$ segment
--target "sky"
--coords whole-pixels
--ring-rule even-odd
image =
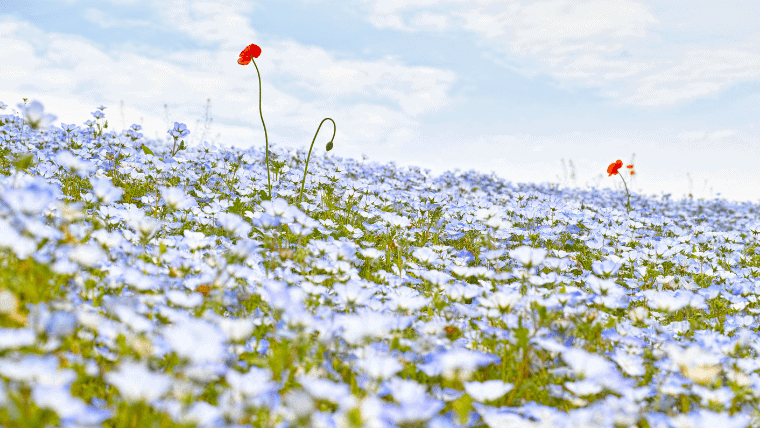
[[[694,198],[760,202],[760,2],[683,0],[653,1],[605,0],[494,1],[476,0],[261,0],[257,1],[149,0],[0,0],[0,100],[8,105],[3,114],[17,113],[23,97],[41,102],[57,118],[53,125],[83,125],[101,105],[111,130],[118,132],[140,123],[145,137],[166,139],[175,121],[188,125],[190,145],[206,141],[219,146],[264,147],[263,113],[270,146],[308,149],[323,118],[333,118],[337,129],[331,156],[429,169],[432,176],[457,169],[495,175],[513,183],[556,183],[561,186],[623,189],[622,176],[632,191],[649,196],[669,194],[674,200],[691,193]],[[312,156],[322,155],[334,129],[328,120],[319,131]],[[261,56],[245,67],[236,63],[240,52],[253,42],[262,48]],[[634,164],[635,175],[608,176],[606,167],[617,159]],[[261,75],[261,111],[259,105],[257,65]]]

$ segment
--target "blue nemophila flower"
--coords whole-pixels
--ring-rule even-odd
[[[170,290],[165,293],[166,297],[171,304],[182,307],[187,308],[194,308],[199,306],[203,304],[204,298],[203,294],[195,292],[188,294],[181,290]]]
[[[194,362],[213,361],[223,361],[226,357],[226,347],[224,343],[224,336],[220,328],[204,320],[198,320],[193,318],[189,318],[162,329],[162,335],[169,345],[180,357],[187,358]]]
[[[336,294],[336,303],[340,304],[344,307],[362,306],[368,303],[369,301],[376,292],[374,289],[365,287],[362,283],[354,280],[350,280],[344,284],[336,284],[332,287]]]
[[[442,376],[447,379],[451,379],[456,378],[460,380],[467,380],[480,367],[496,363],[501,360],[497,356],[487,353],[465,349],[454,349],[444,352],[431,354],[426,357],[426,363],[417,367],[422,371],[429,376]]]
[[[540,265],[544,260],[547,254],[547,250],[542,248],[534,248],[526,246],[521,246],[509,252],[509,256],[516,260],[522,265],[528,268]]]
[[[251,225],[236,214],[223,212],[220,212],[217,216],[217,221],[220,226],[237,237],[247,237],[252,229]]]
[[[379,380],[389,379],[403,369],[403,366],[396,357],[380,355],[375,353],[371,353],[359,359],[355,363],[356,367],[371,378]]]
[[[646,374],[646,369],[644,365],[644,359],[638,354],[625,351],[621,349],[616,349],[611,358],[628,376],[642,376]]]
[[[38,101],[34,100],[27,107],[23,104],[18,104],[18,106],[21,110],[22,115],[31,128],[34,129],[46,128],[58,117],[51,114],[45,114],[43,104]]]
[[[327,379],[304,375],[298,375],[297,380],[301,385],[314,399],[328,401],[339,405],[348,402],[351,395],[349,385],[339,382],[335,382]]]
[[[0,217],[0,247],[10,249],[19,259],[23,260],[27,259],[30,255],[36,251],[37,245],[35,241],[29,237],[23,236],[9,223]]]
[[[77,374],[73,369],[65,368],[59,368],[59,362],[57,357],[53,355],[42,356],[36,355],[21,356],[21,359],[0,359],[0,374],[8,379],[26,383],[28,385],[69,385],[77,379]]]
[[[250,368],[247,372],[241,373],[236,370],[230,370],[224,375],[227,382],[231,387],[234,394],[238,394],[250,397],[254,397],[262,395],[278,389],[278,383],[272,381],[272,373],[270,369],[263,369],[255,366]]]
[[[75,315],[65,311],[54,311],[51,315],[44,330],[48,336],[59,337],[64,337],[70,335],[75,331],[77,324],[77,319]]]
[[[151,402],[165,395],[170,389],[174,382],[173,378],[166,374],[160,373],[156,373],[147,367],[146,363],[140,363],[129,361],[123,361],[117,366],[116,370],[105,373],[103,377],[106,382],[116,387],[123,398],[130,402],[135,402],[142,401]]]
[[[626,384],[624,380],[615,367],[613,363],[603,357],[578,348],[568,348],[562,352],[562,358],[575,375],[582,380],[588,380],[613,390],[618,390],[623,388]],[[586,392],[596,388],[590,383],[585,383],[581,384],[572,384],[580,391]],[[590,392],[591,395],[597,392]]]
[[[676,312],[688,306],[698,309],[706,309],[707,305],[703,296],[687,290],[664,291],[650,290],[643,290],[641,293],[646,299],[648,308],[655,310],[661,310],[670,313]]]
[[[192,197],[187,195],[185,191],[180,188],[174,187],[166,187],[160,186],[159,189],[161,196],[170,208],[176,210],[187,210],[193,207],[197,206],[197,201]]]
[[[68,171],[76,174],[83,178],[97,169],[96,165],[88,161],[84,160],[68,151],[60,151],[56,157],[56,163]]]
[[[0,350],[19,348],[33,345],[36,340],[36,334],[33,329],[23,328],[0,328]]]
[[[736,414],[732,415],[727,412],[717,412],[706,409],[698,409],[686,414],[680,414],[675,416],[670,420],[671,426],[699,427],[744,428],[752,425],[752,417],[745,414]]]
[[[476,401],[483,402],[496,400],[503,396],[513,389],[513,385],[497,379],[480,382],[464,382],[465,392]]]
[[[105,204],[110,204],[121,199],[124,192],[124,189],[114,186],[111,180],[106,178],[102,178],[90,177],[89,180],[93,188],[93,193],[99,202]]]
[[[394,399],[401,405],[387,408],[387,413],[393,423],[401,425],[406,424],[418,423],[429,420],[445,406],[442,401],[429,397],[426,392],[426,386],[413,380],[405,380],[395,377],[385,382]]]
[[[607,278],[611,276],[616,274],[622,266],[622,264],[609,259],[602,261],[594,261],[592,264],[592,269],[595,274],[602,277]]]
[[[64,195],[58,186],[47,182],[44,178],[31,176],[27,176],[19,180],[19,188],[4,188],[0,195],[5,203],[15,212],[31,215],[38,215]]]
[[[112,418],[112,411],[104,409],[97,409],[96,407],[87,405],[80,397],[75,397],[71,395],[71,389],[70,385],[35,385],[32,390],[31,398],[40,408],[53,410],[61,418],[64,425],[77,426],[89,426],[100,424],[107,419]]]
[[[177,138],[183,138],[187,136],[190,132],[187,128],[187,126],[183,123],[174,122],[174,126],[172,130],[167,131],[172,137]]]

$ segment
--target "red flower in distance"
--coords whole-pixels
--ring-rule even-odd
[[[617,160],[617,161],[609,165],[607,169],[609,176],[618,174],[618,170],[623,166],[623,164],[621,160]]]
[[[258,58],[261,53],[261,48],[255,44],[251,44],[244,49],[239,55],[238,64],[243,65],[247,65],[251,62],[251,58]]]

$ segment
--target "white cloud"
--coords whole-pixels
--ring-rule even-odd
[[[672,104],[679,101],[716,93],[721,88],[729,84],[760,77],[760,54],[736,49],[717,49],[713,50],[693,50],[685,53],[674,59],[678,63],[651,75],[639,78],[640,85],[634,94],[625,101],[642,105],[655,105]]]
[[[262,77],[262,105],[270,143],[288,146],[302,146],[312,138],[322,117],[332,117],[337,123],[336,146],[353,147],[358,155],[360,143],[383,144],[384,139],[395,139],[394,145],[416,138],[419,124],[409,117],[438,110],[450,103],[447,93],[456,76],[453,72],[420,66],[405,66],[392,57],[374,61],[336,60],[333,54],[320,48],[301,45],[291,41],[270,41],[246,37],[242,43],[231,39],[238,12],[218,13],[210,2],[189,5],[194,13],[180,12],[166,25],[184,29],[200,38],[214,25],[220,30],[213,35],[225,45],[236,44],[216,50],[188,49],[164,53],[154,46],[144,55],[125,45],[103,47],[82,37],[59,33],[47,33],[29,23],[6,20],[0,27],[0,73],[5,77],[1,95],[7,104],[15,105],[13,98],[27,97],[41,99],[47,111],[56,114],[62,122],[81,125],[100,104],[113,107],[105,112],[113,130],[117,120],[119,102],[123,99],[129,116],[124,119],[127,127],[142,117],[145,137],[166,137],[166,120],[187,123],[191,129],[191,141],[202,132],[191,127],[201,113],[203,100],[212,98],[215,114],[212,134],[220,132],[226,145],[248,146],[254,141],[263,145],[264,135],[260,122],[256,68],[237,64],[238,53],[250,42],[262,45],[262,55],[256,61]],[[288,84],[321,95],[315,101],[304,101],[297,92],[289,93]],[[109,25],[109,16],[93,10],[88,13]],[[172,116],[164,120],[163,103],[170,104]],[[67,107],[66,99],[78,101],[78,109]],[[369,97],[379,103],[356,102]],[[253,33],[244,24],[241,33]],[[172,5],[179,7],[188,2],[176,1]],[[330,137],[321,134],[319,141]]]
[[[484,56],[503,66],[530,77],[542,74],[557,79],[560,88],[597,87],[602,95],[618,99],[621,103],[642,106],[668,105],[717,93],[728,85],[744,79],[756,79],[760,73],[760,55],[757,51],[759,36],[750,16],[756,16],[758,5],[752,2],[735,2],[724,9],[706,1],[672,1],[665,3],[654,1],[612,0],[577,1],[557,0],[524,2],[516,0],[492,1],[413,0],[409,1],[365,0],[369,5],[368,21],[377,27],[412,32],[436,30],[436,26],[421,18],[426,12],[420,8],[437,9],[435,16],[448,16],[447,21],[440,20],[440,28],[449,31],[459,29],[476,34],[488,43]]]

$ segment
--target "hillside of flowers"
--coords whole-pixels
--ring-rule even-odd
[[[144,139],[137,124],[122,133],[108,132],[102,106],[85,125],[47,126],[40,103],[20,104],[22,115],[0,115],[0,425],[10,427],[191,427],[706,427],[735,428],[760,425],[759,303],[758,204],[659,198],[617,191],[509,183],[496,177],[455,171],[433,178],[428,171],[340,158],[340,140],[331,154],[318,150],[311,156],[300,205],[306,151],[270,147],[271,201],[267,184],[267,155],[261,146],[244,150],[184,142],[191,130],[177,122],[166,141]]]

